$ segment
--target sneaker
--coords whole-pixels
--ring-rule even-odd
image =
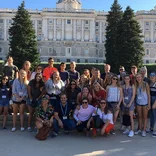
[[[115,130],[113,129],[111,133],[114,135],[116,134]]]
[[[10,130],[13,132],[17,131],[16,130],[16,128],[14,127]]]
[[[58,133],[57,133],[53,131],[51,137],[55,137],[58,136]]]
[[[8,130],[5,126],[1,128],[3,129],[1,130]]]
[[[124,135],[129,133],[129,129],[127,129],[124,131],[123,132]]]
[[[146,132],[144,131],[142,131],[142,137],[146,137]]]
[[[64,131],[65,134],[69,134],[69,131],[67,130]]]
[[[123,124],[120,129],[122,131],[124,131],[125,127]]]
[[[27,130],[28,132],[32,132],[32,128],[30,127],[28,127]]]
[[[141,133],[141,130],[137,130],[135,133],[135,135],[137,135]]]
[[[152,137],[156,137],[156,132],[153,132]]]
[[[150,129],[146,129],[146,133],[150,133],[154,131],[153,130],[151,127]]]
[[[21,127],[21,132],[23,132],[25,130],[24,127]]]
[[[128,135],[128,137],[133,137],[134,135],[134,131],[131,130]]]

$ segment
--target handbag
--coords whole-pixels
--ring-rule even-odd
[[[101,128],[101,126],[103,122],[100,117],[99,115],[96,115],[94,116],[93,115],[93,120],[94,128]],[[96,113],[97,114],[98,108],[97,109]]]
[[[38,105],[38,101],[36,100],[32,100],[31,105],[33,107],[37,107]]]
[[[46,125],[44,125],[39,131],[35,137],[37,139],[41,141],[44,140],[46,140],[48,135],[50,131],[50,127],[49,127]]]

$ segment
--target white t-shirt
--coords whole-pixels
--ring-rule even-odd
[[[113,124],[114,124],[113,121],[113,114],[111,113],[105,114],[105,113],[101,111],[102,110],[98,108],[97,112],[97,116],[98,114],[105,124],[107,121],[108,120],[110,120],[110,123]],[[95,115],[94,113],[93,116]]]

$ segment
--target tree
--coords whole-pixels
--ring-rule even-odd
[[[124,12],[122,20],[120,22],[118,32],[117,47],[118,47],[117,51],[120,65],[122,65],[127,69],[131,69],[129,68],[133,65],[135,65],[139,67],[142,65],[143,55],[144,50],[143,46],[143,42],[142,40],[143,36],[141,34],[142,31],[141,30],[139,23],[136,21],[134,13],[132,9],[128,6]]]
[[[34,29],[31,21],[30,18],[29,12],[25,9],[25,5],[24,1],[23,1],[20,6],[19,6],[15,16],[13,19],[13,21],[12,25],[9,30],[10,40],[9,46],[10,44],[10,46],[8,55],[12,56],[14,59],[14,64],[18,66],[20,68],[22,68],[23,63],[27,60],[31,62],[33,66],[39,63],[39,54],[37,51],[37,43]]]
[[[118,4],[118,0],[114,0],[114,2],[111,7],[111,11],[108,12],[107,19],[106,36],[106,41],[105,45],[106,51],[106,63],[110,64],[111,66],[111,71],[113,72],[117,72],[118,68],[119,68],[118,63],[119,65],[118,61],[119,62],[117,51],[118,48],[117,45],[118,30],[119,27],[118,26],[122,18],[123,13],[122,10],[121,6]]]

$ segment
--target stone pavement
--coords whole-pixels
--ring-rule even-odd
[[[22,132],[21,133],[19,129],[15,132],[12,132],[9,130],[6,131],[0,130],[0,156],[56,156],[156,156],[156,138],[153,138],[150,133],[146,137],[136,136],[132,137],[134,138],[130,138],[121,134],[118,130],[116,135],[111,135],[108,137],[103,137],[99,136],[96,138],[92,139],[88,137],[74,133],[74,132],[68,135],[66,135],[62,133],[58,136],[54,138],[49,137],[47,140],[43,141],[39,141],[34,138],[34,137],[36,133],[34,132]]]

